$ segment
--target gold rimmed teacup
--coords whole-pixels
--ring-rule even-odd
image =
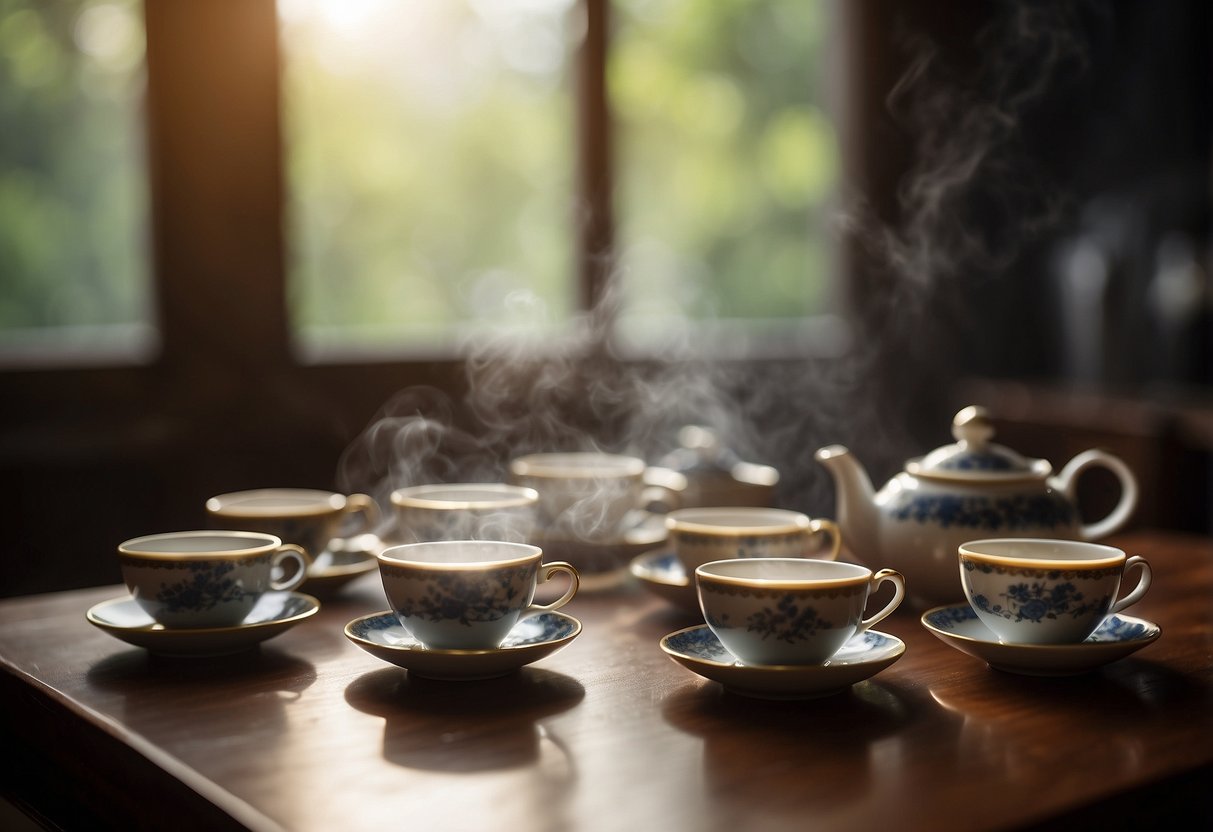
[[[470,483],[424,484],[397,489],[390,495],[396,514],[398,536],[402,542],[419,542],[445,540],[497,540],[522,543],[529,542],[535,529],[538,494],[533,488],[511,484],[474,482]]]
[[[199,530],[148,535],[128,540],[118,546],[118,557],[124,581],[138,605],[164,627],[191,628],[233,627],[243,621],[265,592],[293,590],[304,581],[310,559],[300,546],[284,543],[274,535],[256,532],[223,530]]]
[[[842,544],[839,528],[833,521],[812,518],[800,512],[784,509],[760,507],[701,507],[674,510],[665,519],[672,551],[690,576],[698,566],[708,562],[731,558],[781,557],[810,557],[832,561],[837,558]],[[817,538],[823,533],[829,536],[829,549],[822,550]]]

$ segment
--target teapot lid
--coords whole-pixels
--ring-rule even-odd
[[[997,481],[1048,477],[1052,466],[1045,460],[1027,458],[1004,446],[990,441],[996,432],[986,409],[979,406],[968,406],[957,413],[953,420],[952,431],[956,443],[939,447],[922,457],[907,463],[906,469],[910,474],[950,479],[981,480]]]
[[[771,487],[780,479],[778,472],[769,466],[742,461],[736,453],[722,442],[716,432],[709,428],[698,425],[685,425],[678,432],[679,447],[668,453],[658,464],[664,467],[669,468],[693,479],[718,477],[734,481],[739,484]]]
[[[685,474],[691,474],[707,472],[727,472],[737,459],[731,450],[724,446],[715,432],[708,428],[697,425],[685,425],[678,432],[679,447],[665,456],[659,464]]]

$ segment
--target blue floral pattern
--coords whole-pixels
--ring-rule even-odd
[[[783,546],[792,541],[798,541],[804,532],[798,530],[794,532],[760,535],[737,535],[729,538],[735,543],[735,557],[742,559],[768,556],[774,546]],[[715,549],[721,546],[722,536],[679,531],[678,536],[680,545],[688,547],[704,547]]]
[[[574,634],[578,626],[574,619],[562,615],[545,613],[533,617],[516,626],[502,643],[500,649],[520,648],[560,640]],[[384,613],[359,620],[351,626],[350,631],[355,637],[363,640],[415,649],[421,645],[401,627],[395,613]]]
[[[1031,580],[1009,583],[999,595],[1004,601],[993,600],[982,594],[974,595],[971,602],[978,610],[1016,622],[1029,621],[1037,622],[1048,619],[1058,619],[1066,616],[1076,619],[1108,609],[1112,598],[1106,594],[1089,597],[1074,583],[1093,579],[1102,580],[1107,571],[1100,569],[1083,571],[1057,570],[1046,573],[1043,580]],[[1015,575],[1017,570],[999,567],[962,558],[961,562],[964,570]]]
[[[1072,526],[1076,520],[1074,507],[1066,501],[1049,494],[1015,495],[996,498],[981,496],[968,496],[917,494],[899,504],[890,511],[891,516],[899,520],[916,522],[920,524],[935,523],[944,528],[961,527],[988,530],[1015,530],[1029,528],[1050,528]]]
[[[666,642],[671,649],[681,654],[700,660],[732,665],[737,663],[736,657],[725,648],[714,632],[707,627],[700,626],[674,633],[666,638]],[[896,640],[884,634],[869,630],[854,637],[836,654],[836,658],[845,654],[850,662],[866,660],[868,656],[877,651],[890,649]]]
[[[721,629],[728,628],[737,629],[744,628],[747,632],[759,634],[763,640],[771,639],[789,644],[805,641],[817,635],[819,631],[838,629],[838,625],[821,617],[813,606],[801,606],[794,597],[778,591],[764,592],[757,590],[735,590],[726,594],[752,595],[759,598],[766,596],[772,601],[746,617],[744,623],[734,623],[728,613],[704,616],[710,627]],[[717,591],[718,587],[713,586],[709,591]]]
[[[975,471],[1008,471],[1013,470],[1012,464],[1007,458],[994,454],[987,453],[983,454],[965,453],[953,456],[939,463],[936,467],[942,470]]]
[[[1146,624],[1139,621],[1132,621],[1126,620],[1116,615],[1108,617],[1087,640],[1091,642],[1122,642],[1131,641],[1145,637],[1149,630]]]
[[[960,606],[952,606],[932,611],[928,617],[931,624],[941,629],[953,629],[958,625],[977,620],[976,613],[970,607]]]
[[[453,571],[436,573],[417,583],[422,592],[416,595],[400,593],[397,597],[397,611],[401,617],[434,622],[456,622],[464,626],[500,620],[518,608],[514,601],[523,591],[525,587],[534,585],[535,566],[525,570],[514,567],[475,573]]]
[[[259,564],[272,559],[273,552],[235,560],[177,560],[120,556],[120,561],[124,566],[184,573],[178,580],[165,580],[149,600],[154,602],[167,614],[211,611],[222,604],[243,603],[260,596],[263,588],[247,586],[244,581],[232,574],[237,569]]]
[[[723,646],[716,635],[709,629],[705,627],[699,627],[680,632],[670,638],[670,646],[679,652],[701,659],[726,664],[732,664],[736,662],[736,658]]]
[[[1118,615],[1111,615],[1106,618],[1085,641],[1091,643],[1120,643],[1131,642],[1148,636],[1151,628],[1146,624],[1138,620],[1127,620]],[[929,611],[924,620],[927,624],[939,630],[951,633],[961,632],[963,627],[979,620],[975,611],[967,605],[955,605]]]
[[[235,568],[234,563],[201,563],[187,565],[189,574],[179,581],[163,584],[154,599],[163,605],[165,612],[171,613],[208,611],[221,604],[241,601],[260,593],[247,591],[241,583],[229,575]]]

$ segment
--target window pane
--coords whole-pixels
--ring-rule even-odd
[[[618,125],[616,206],[625,340],[650,341],[711,320],[762,319],[768,330],[778,318],[792,324],[826,310],[834,257],[826,225],[826,211],[836,187],[840,167],[834,127],[826,106],[829,3],[819,0],[617,0],[608,79],[611,101]]]
[[[290,207],[291,297],[293,319],[305,350],[358,347],[410,348],[448,346],[463,334],[488,325],[517,324],[532,332],[544,321],[557,324],[568,319],[575,294],[571,224],[573,127],[568,89],[575,0],[279,0],[285,57],[284,101]]]
[[[142,109],[144,90],[144,34],[141,6],[134,0],[0,0],[0,343],[6,355],[25,347],[36,351],[109,345],[139,349],[150,339],[151,311],[147,239],[148,205]]]

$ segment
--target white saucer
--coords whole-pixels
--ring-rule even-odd
[[[663,515],[637,511],[626,531],[616,539],[601,541],[589,541],[539,534],[534,543],[544,549],[544,561],[560,560],[569,562],[579,570],[583,590],[593,590],[616,585],[626,577],[626,567],[631,559],[664,543],[668,535]]]
[[[316,558],[309,568],[307,578],[302,587],[310,592],[325,595],[333,593],[352,580],[377,568],[376,553],[387,545],[378,536],[368,533],[350,538],[333,540],[327,549]]]
[[[823,665],[795,665],[745,666],[727,651],[707,625],[698,625],[672,633],[661,639],[660,646],[673,660],[699,675],[722,684],[727,689],[744,696],[772,699],[801,699],[822,697],[839,693],[889,667],[905,653],[905,644],[894,636],[870,630],[851,639]]]
[[[982,623],[969,605],[965,603],[932,608],[921,616],[922,625],[934,635],[955,649],[987,662],[993,668],[1017,674],[1041,676],[1063,676],[1084,673],[1125,657],[1158,639],[1162,633],[1159,626],[1147,620],[1116,614],[1108,617],[1087,640],[1077,644],[1053,645],[1026,645],[999,643],[997,636]]]
[[[401,626],[392,612],[383,611],[352,620],[345,626],[345,634],[354,644],[378,658],[406,669],[413,675],[442,680],[477,680],[503,676],[552,653],[570,642],[581,632],[582,626],[578,620],[561,612],[547,612],[519,621],[499,648],[480,650],[427,649]]]
[[[659,548],[640,555],[632,559],[629,564],[629,572],[643,584],[645,588],[674,605],[686,611],[697,615],[701,614],[697,593],[693,584],[689,579],[681,563],[671,551]]]
[[[189,629],[164,627],[156,622],[130,597],[112,599],[93,606],[85,615],[88,621],[116,638],[158,654],[174,656],[213,656],[233,654],[250,649],[261,642],[278,635],[317,613],[321,603],[311,595],[295,592],[268,592],[263,595],[242,623],[228,627]]]

